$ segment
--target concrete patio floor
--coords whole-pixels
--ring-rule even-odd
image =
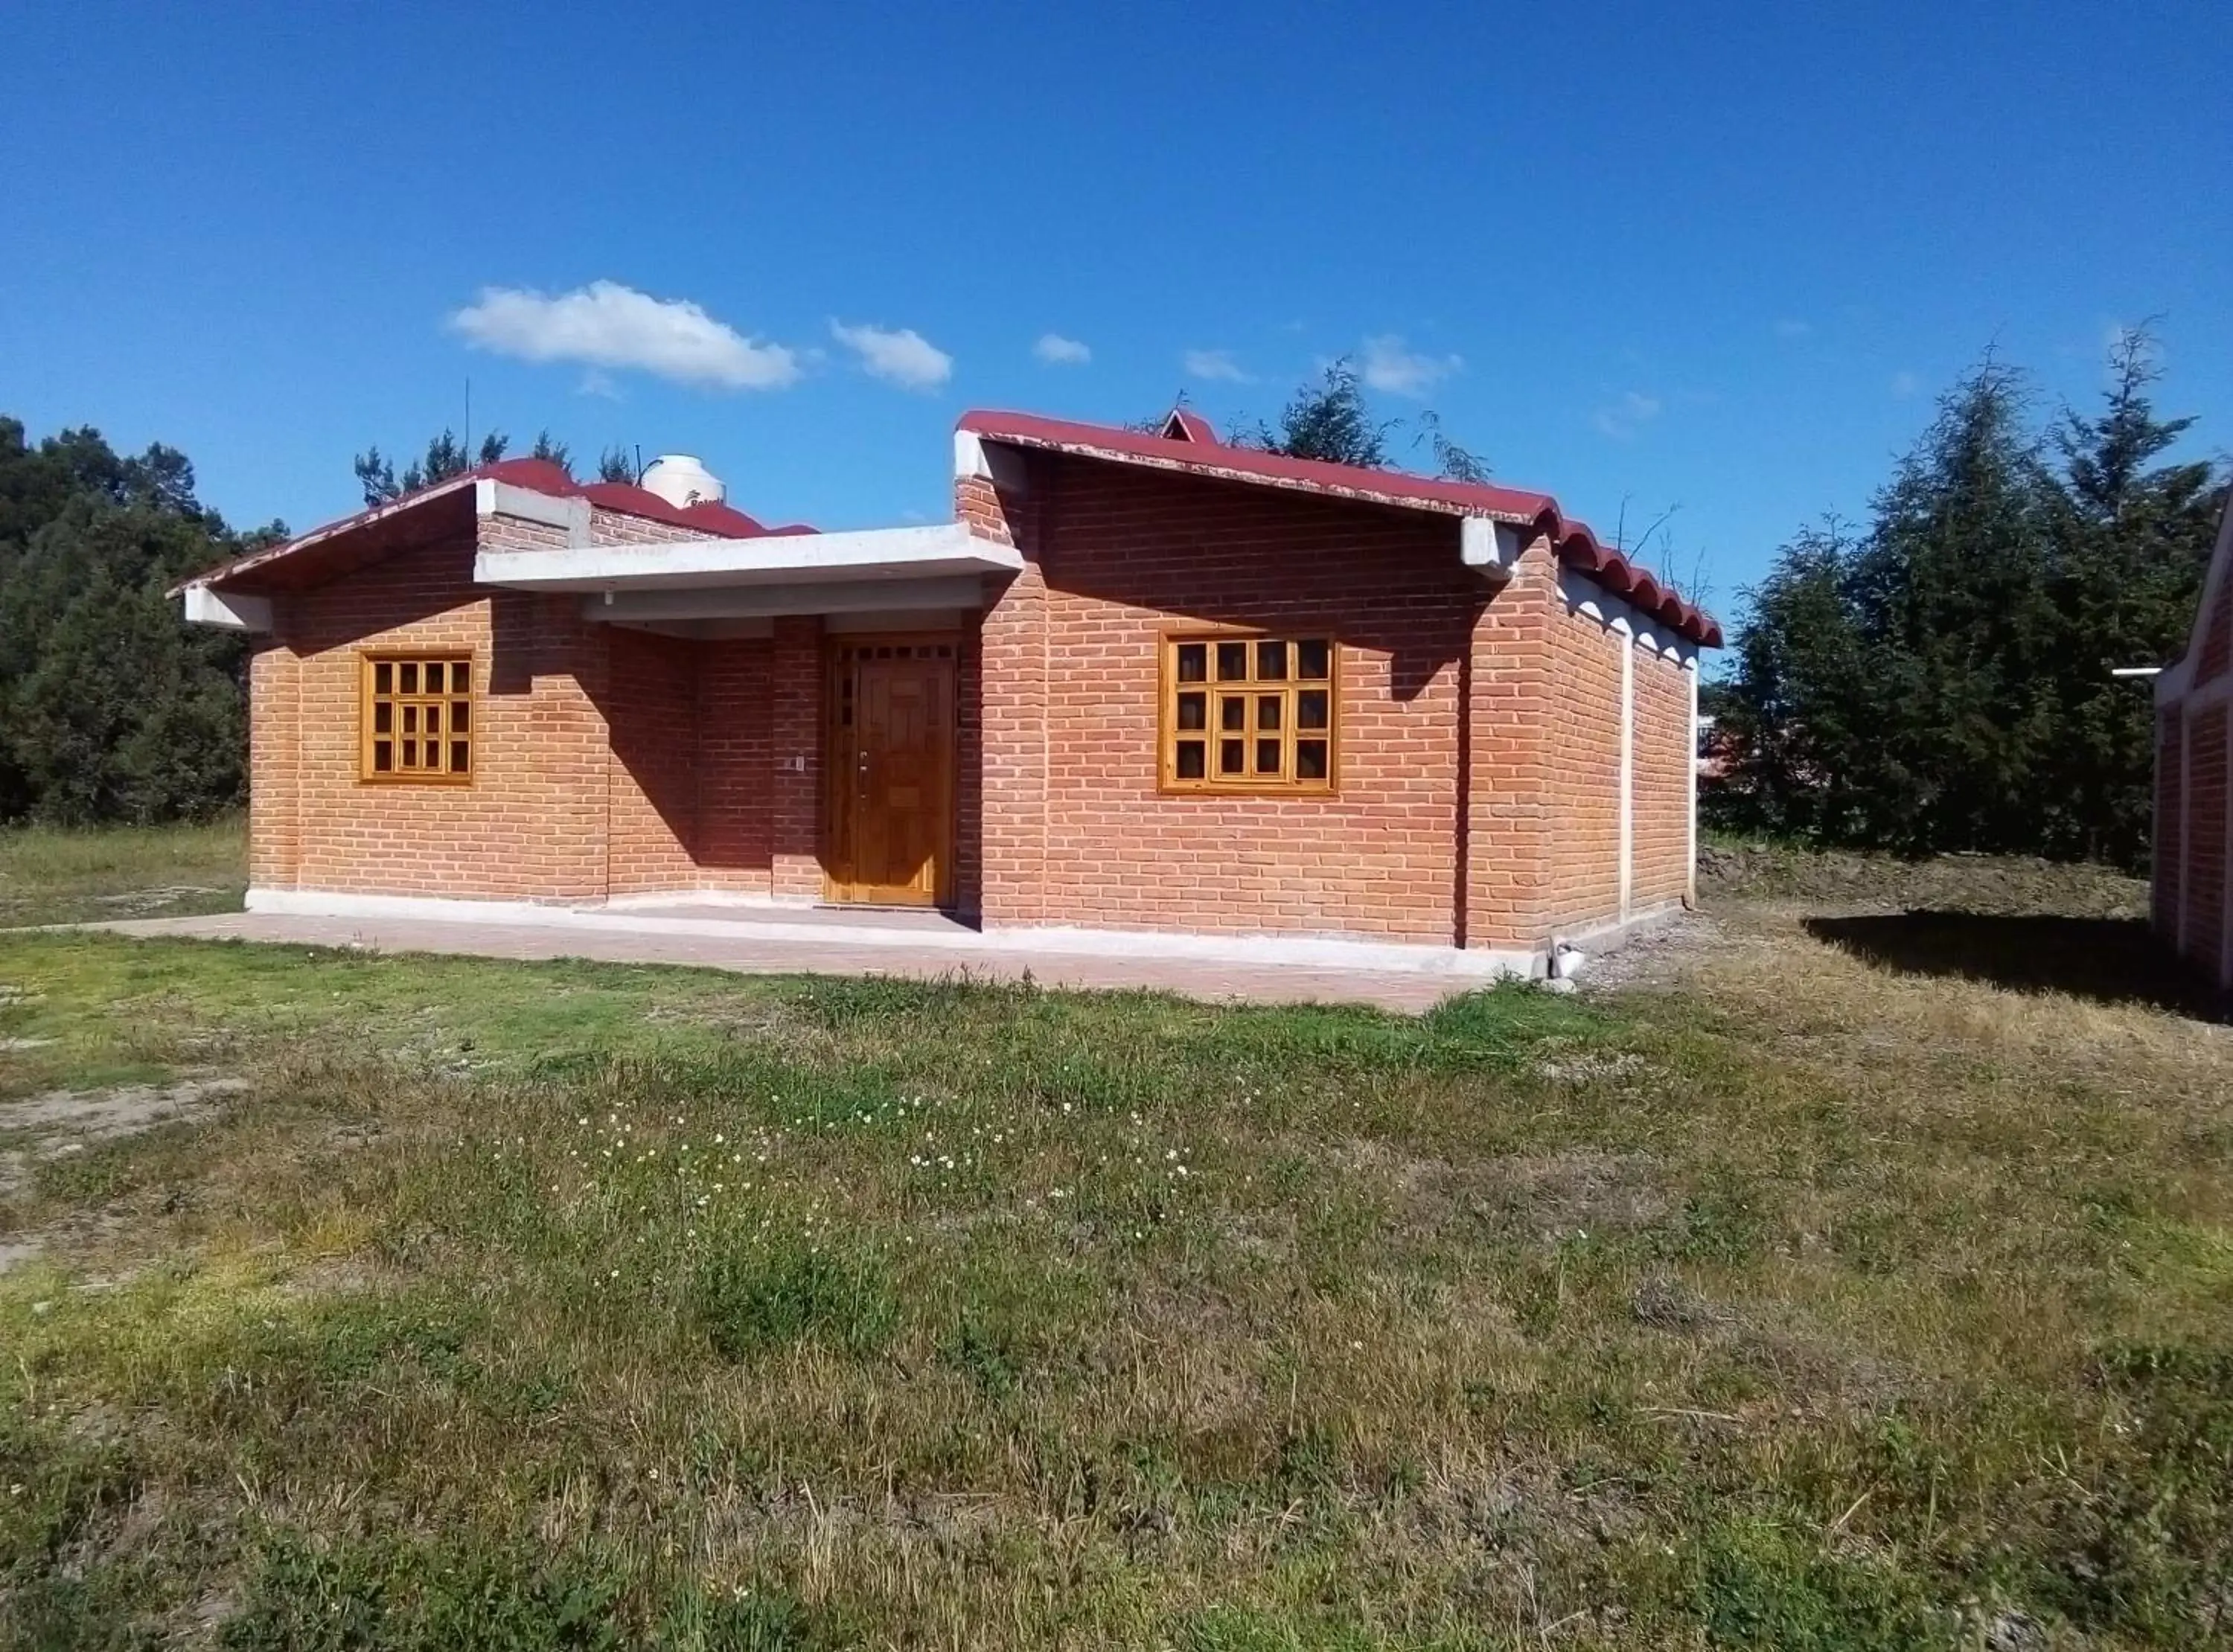
[[[1423,1012],[1449,996],[1488,985],[1483,980],[1431,972],[1158,957],[1129,958],[974,946],[963,954],[949,946],[864,945],[843,940],[843,924],[800,923],[798,935],[770,935],[762,923],[725,933],[715,921],[692,933],[660,933],[604,923],[593,929],[449,919],[337,917],[240,913],[192,917],[120,920],[73,927],[141,938],[200,939],[535,960],[576,958],[606,962],[689,966],[750,973],[824,973],[929,979],[952,975],[1088,989],[1149,988],[1208,1002],[1360,1004],[1403,1013]]]

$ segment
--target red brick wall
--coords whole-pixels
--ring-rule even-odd
[[[772,849],[771,646],[764,639],[700,642],[696,705],[698,874],[701,886],[741,894],[768,894]]]
[[[1665,654],[1637,648],[1634,660],[1633,830],[1632,912],[1644,912],[1679,902],[1690,892],[1690,816],[1695,749],[1690,724],[1692,673]]]
[[[1468,807],[1462,816],[1467,875],[1464,934],[1468,946],[1531,945],[1546,929],[1544,875],[1557,825],[1550,797],[1551,779],[1559,768],[1552,712],[1557,699],[1552,657],[1552,634],[1559,610],[1555,567],[1546,542],[1540,541],[1524,554],[1504,589],[1490,601],[1475,625],[1471,647],[1471,720],[1461,732]]]
[[[1040,456],[1017,468],[1007,493],[977,478],[957,488],[958,507],[981,530],[1015,537],[1028,561],[965,643],[960,673],[959,904],[1000,922],[1374,935],[1431,943],[1518,947],[1618,916],[1621,638],[1564,603],[1547,545],[1536,544],[1501,589],[1461,567],[1453,519]],[[485,591],[471,584],[474,532],[463,529],[279,602],[279,634],[253,664],[254,877],[258,886],[519,899],[576,899],[699,887],[804,899],[819,896],[824,669],[819,620],[778,620],[771,641],[687,641],[584,622],[573,597]],[[1339,794],[1326,797],[1158,794],[1159,642],[1165,630],[1226,626],[1339,639]],[[367,647],[470,648],[478,661],[476,783],[467,787],[368,786],[357,781],[358,656]],[[1633,909],[1664,904],[1687,887],[1689,681],[1676,662],[1634,653]],[[483,543],[563,543],[563,531],[503,517],[479,524]]]
[[[1040,528],[1025,544],[1032,565],[986,619],[986,911],[994,920],[1211,930],[1351,932],[1449,943],[1455,934],[1457,684],[1482,588],[1457,564],[1454,522],[1105,466],[1051,464],[1036,466],[1031,491]],[[1165,629],[1222,624],[1341,638],[1339,795],[1335,797],[1162,796],[1157,794],[1158,642]]]
[[[2180,926],[2180,875],[2182,868],[2182,784],[2184,739],[2180,707],[2175,705],[2162,709],[2158,719],[2153,825],[2152,910],[2155,932],[2178,940]]]
[[[466,529],[409,549],[307,593],[277,599],[278,635],[251,665],[251,880],[256,887],[499,899],[576,900],[672,889],[769,894],[772,859],[771,645],[763,639],[696,642],[582,621],[575,597],[487,590],[472,584],[473,533]],[[358,780],[359,659],[367,649],[468,648],[477,662],[475,778],[470,786],[367,785]],[[481,524],[480,541],[513,547],[564,541],[563,530],[499,517]]]
[[[984,910],[989,921],[1285,933],[1338,932],[1470,946],[1535,946],[1559,933],[1618,919],[1622,638],[1564,604],[1547,543],[1533,546],[1501,590],[1462,568],[1454,520],[1035,455],[1015,488],[967,478],[957,489],[957,511],[980,530],[1018,543],[1028,563],[984,620]],[[1158,642],[1167,630],[1226,625],[1291,634],[1330,631],[1343,642],[1338,797],[1162,796],[1157,792]],[[1635,911],[1680,900],[1689,888],[1689,682],[1679,662],[1636,652]]]
[[[2225,872],[2225,836],[2228,785],[2227,710],[2222,704],[2198,710],[2188,722],[2189,737],[2184,762],[2187,807],[2184,822],[2185,862],[2181,881],[2183,915],[2181,950],[2215,975],[2218,972]]]
[[[693,733],[698,693],[697,643],[620,628],[609,628],[596,641],[605,645],[607,687],[602,707],[609,725],[613,759],[607,776],[608,893],[616,895],[692,887],[696,878],[693,850],[699,835],[698,764]]]
[[[2208,617],[2192,681],[2197,687],[2225,674],[2233,655],[2233,577],[2223,581],[2208,610]]]
[[[1553,589],[1550,600],[1557,604],[1548,634],[1552,693],[1546,712],[1552,758],[1545,784],[1550,825],[1540,882],[1540,921],[1531,939],[1540,940],[1618,918],[1620,911],[1620,788],[1623,658],[1634,646],[1596,617],[1568,611]]]
[[[250,793],[250,881],[257,888],[296,888],[299,881],[301,811],[299,792],[300,663],[295,651],[275,640],[260,643],[251,660],[249,711],[251,784]]]
[[[819,855],[823,783],[824,693],[823,627],[818,616],[791,616],[776,619],[771,649],[771,728],[775,762],[771,787],[772,890],[778,898],[802,901],[819,900],[824,887]]]
[[[575,614],[575,599],[485,591],[471,583],[474,540],[469,529],[396,554],[312,590],[277,600],[278,637],[257,665],[255,720],[270,732],[251,745],[257,881],[326,890],[528,899],[593,897],[605,893],[608,738],[595,698],[602,689],[602,645]],[[361,784],[359,779],[360,654],[370,648],[470,649],[476,661],[475,781],[468,787]],[[294,725],[294,781],[290,787],[283,724]],[[290,829],[294,845],[291,880],[284,866]]]
[[[1046,866],[1048,680],[1047,588],[1040,563],[1032,557],[981,619],[978,637],[979,684],[977,693],[981,821],[977,853],[980,908],[986,923],[1033,923],[1047,920]],[[1037,518],[1032,498],[1002,496],[989,480],[965,478],[957,484],[957,515],[980,532],[1002,540],[1033,537]]]

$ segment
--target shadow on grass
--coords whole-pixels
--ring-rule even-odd
[[[2054,991],[2106,1003],[2145,1005],[2206,1021],[2226,1019],[2226,999],[2151,932],[2145,920],[1990,914],[1945,910],[1913,910],[1903,914],[1807,919],[1807,933],[1876,967],[1906,975],[1971,979],[2024,992]]]

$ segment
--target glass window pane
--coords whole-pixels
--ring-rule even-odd
[[[1177,725],[1181,730],[1198,731],[1207,726],[1207,695],[1199,692],[1181,693],[1177,705]]]
[[[376,740],[373,745],[373,768],[375,772],[388,772],[393,771],[394,752],[392,742],[387,740]]]
[[[413,661],[400,662],[397,667],[398,692],[406,694],[416,693],[418,690],[418,664]]]
[[[449,666],[449,678],[450,692],[453,693],[464,693],[469,692],[471,684],[471,663],[465,660],[452,660]]]
[[[416,741],[406,739],[400,743],[400,767],[405,771],[414,770],[418,767],[418,745]]]
[[[1248,646],[1244,642],[1225,642],[1217,645],[1217,675],[1220,681],[1245,680],[1248,674]]]
[[[438,705],[430,705],[425,708],[423,732],[430,735],[438,735],[441,730],[441,707]]]
[[[1305,680],[1325,680],[1329,675],[1330,644],[1325,639],[1300,641],[1296,645],[1296,677]]]
[[[450,766],[452,772],[465,773],[469,770],[469,755],[468,742],[454,740],[450,745]]]
[[[1198,780],[1205,777],[1205,743],[1199,740],[1182,740],[1177,744],[1175,770],[1176,777],[1187,780]]]
[[[1200,643],[1180,644],[1176,649],[1178,680],[1182,682],[1199,682],[1206,680],[1208,676],[1207,645]]]
[[[374,734],[392,734],[394,706],[392,701],[376,701],[373,708]]]
[[[425,692],[431,694],[443,692],[444,666],[443,662],[428,662],[425,667]]]
[[[393,673],[391,665],[387,662],[375,662],[374,668],[374,687],[376,693],[386,694],[393,692]]]
[[[1325,729],[1328,725],[1329,699],[1327,691],[1322,688],[1299,691],[1297,697],[1297,726],[1300,729]]]
[[[1221,728],[1229,732],[1243,732],[1247,726],[1247,702],[1241,695],[1221,696],[1220,709]]]
[[[1296,742],[1296,777],[1301,780],[1325,780],[1328,774],[1328,744],[1323,739],[1302,738]]]
[[[1220,741],[1219,771],[1221,775],[1240,775],[1245,773],[1245,741],[1240,739],[1224,739]]]
[[[405,705],[401,709],[403,733],[415,735],[418,732],[418,720],[419,708],[414,705]]]
[[[1284,680],[1287,674],[1287,644],[1283,641],[1266,640],[1257,644],[1257,675],[1261,680]]]
[[[470,730],[470,700],[460,699],[451,702],[450,715],[450,726],[453,733],[465,733]]]
[[[1265,738],[1256,741],[1255,771],[1260,775],[1274,775],[1281,771],[1282,742],[1276,738]]]
[[[1275,731],[1281,727],[1282,720],[1283,696],[1275,693],[1257,696],[1257,708],[1256,726],[1260,731]]]

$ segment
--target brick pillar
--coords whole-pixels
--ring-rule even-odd
[[[300,875],[301,821],[299,737],[302,725],[297,657],[290,647],[275,641],[260,647],[251,660],[249,718],[250,727],[249,882],[255,888],[291,888],[298,886]]]
[[[820,839],[824,736],[822,623],[819,616],[786,616],[773,621],[771,672],[771,888],[776,900],[812,901],[824,893]]]
[[[1048,753],[1047,593],[1039,565],[1032,559],[982,619],[980,646],[980,909],[985,925],[1037,923],[1046,920],[1045,854]]]
[[[1539,540],[1522,556],[1507,583],[1490,598],[1474,628],[1469,692],[1468,782],[1465,939],[1469,949],[1527,949],[1545,940],[1552,816],[1550,802],[1553,716],[1550,626],[1558,600],[1555,568],[1547,540]]]

